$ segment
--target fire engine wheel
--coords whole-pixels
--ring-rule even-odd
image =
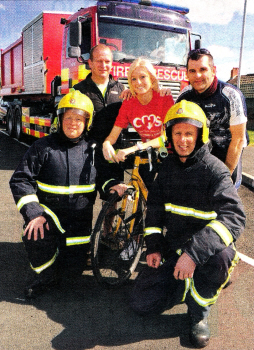
[[[6,130],[9,136],[13,136],[13,128],[14,124],[13,115],[13,111],[12,107],[9,107],[7,112],[6,121]]]
[[[22,131],[22,122],[21,117],[22,119],[22,114],[21,109],[19,105],[17,105],[14,110],[14,137],[19,140],[21,139]]]

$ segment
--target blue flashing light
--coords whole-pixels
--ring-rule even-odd
[[[121,2],[134,3],[142,5],[151,5],[151,6],[163,8],[178,12],[182,14],[187,14],[189,13],[189,9],[184,7],[181,7],[173,5],[167,4],[168,0],[129,0],[117,0],[120,1]]]

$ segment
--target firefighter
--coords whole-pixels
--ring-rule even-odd
[[[97,182],[101,187],[106,182],[105,191],[111,187],[121,195],[125,189],[125,185],[114,181],[105,182],[113,177],[105,167],[101,168],[97,161],[95,143],[91,141],[86,142],[85,130],[90,127],[93,116],[93,105],[90,99],[77,90],[66,95],[60,100],[57,112],[59,120],[59,131],[34,142],[24,156],[10,180],[10,186],[18,209],[23,216],[25,223],[24,233],[22,237],[34,275],[33,280],[25,287],[25,295],[29,298],[35,297],[46,290],[58,281],[61,271],[68,269],[74,274],[82,274],[85,264],[89,248],[93,214],[93,207],[96,197],[95,187]]]
[[[238,261],[238,257],[234,244],[244,229],[245,217],[242,204],[231,179],[229,170],[224,163],[210,153],[209,131],[206,117],[202,109],[194,103],[183,100],[171,108],[165,117],[167,137],[172,144],[172,153],[164,161],[148,196],[146,221],[144,233],[147,249],[147,254],[146,258],[148,266],[144,268],[137,278],[131,294],[131,307],[137,312],[143,315],[152,315],[163,311],[183,302],[187,304],[190,323],[190,341],[197,348],[205,347],[209,343],[210,334],[207,318],[211,307],[216,301],[220,292],[229,280],[231,272]]]

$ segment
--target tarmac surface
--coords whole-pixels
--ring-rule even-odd
[[[87,349],[100,350],[176,350],[193,348],[188,339],[189,328],[186,313],[187,309],[185,305],[179,305],[159,316],[139,317],[130,310],[128,304],[128,294],[133,283],[132,279],[128,285],[116,290],[105,290],[98,285],[89,267],[78,280],[70,279],[66,280],[58,287],[32,301],[24,300],[23,290],[29,275],[30,270],[26,254],[20,239],[23,221],[14,203],[8,184],[10,177],[27,148],[26,146],[10,138],[0,131],[0,191],[1,195],[0,218],[0,326],[0,350],[83,350]],[[253,296],[254,284],[254,267],[246,263],[242,260],[235,269],[232,278],[232,284],[222,292],[217,302],[212,308],[209,318],[211,337],[207,350],[254,350],[254,300]],[[247,219],[245,232],[237,242],[237,250],[254,260],[254,229],[254,217],[253,213],[254,195],[253,189],[248,182],[247,186],[240,186],[239,193],[244,205]],[[254,176],[254,146],[248,146],[243,152],[243,173],[247,175],[243,179],[243,184]],[[95,210],[95,216],[100,209],[101,205],[98,201]],[[138,269],[143,268],[141,263]]]
[[[251,187],[254,188],[254,145],[249,145],[251,146],[246,147],[243,152],[242,164],[243,166],[242,170],[242,174],[243,180],[242,179],[243,184]]]

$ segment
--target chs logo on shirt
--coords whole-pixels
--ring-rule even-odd
[[[145,126],[148,130],[152,129],[154,127],[158,127],[162,125],[162,122],[160,117],[156,117],[154,114],[148,115],[150,116],[145,115],[140,118],[135,118],[133,121],[133,126],[136,128],[140,128]]]

